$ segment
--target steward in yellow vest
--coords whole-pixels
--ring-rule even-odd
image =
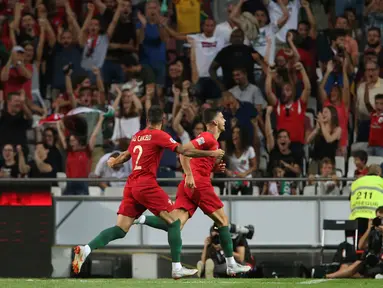
[[[362,177],[353,182],[351,188],[350,206],[351,210],[350,220],[354,220],[358,218],[372,219],[376,217],[375,212],[377,208],[383,206],[383,178],[381,178],[382,172],[380,166],[376,165],[372,165],[369,167],[369,171],[368,175]]]

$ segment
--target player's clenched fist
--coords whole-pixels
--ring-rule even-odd
[[[107,163],[108,167],[113,168],[114,168],[115,164],[115,162],[116,158],[112,157],[110,157],[107,161]]]
[[[212,157],[218,158],[222,158],[224,156],[225,152],[225,151],[221,149],[216,149],[218,150],[213,151],[212,155],[213,153]]]

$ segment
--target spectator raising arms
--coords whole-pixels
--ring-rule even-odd
[[[348,139],[348,131],[349,109],[349,103],[350,93],[348,76],[347,74],[348,58],[346,57],[343,61],[343,87],[340,87],[340,83],[336,83],[331,87],[331,91],[328,97],[325,88],[329,75],[333,72],[334,68],[333,61],[330,60],[327,64],[326,72],[319,87],[319,92],[321,103],[325,106],[331,106],[335,107],[337,112],[339,123],[341,130],[340,147],[340,151],[339,155],[346,155],[347,151]]]
[[[69,136],[69,145],[68,145],[64,135],[64,129],[62,121],[58,122],[57,127],[62,147],[67,151],[66,170],[66,174],[68,178],[88,178],[89,174],[91,171],[92,152],[95,147],[97,134],[99,133],[102,127],[104,116],[100,114],[98,122],[90,137],[89,142],[85,139],[80,137],[73,134]],[[64,191],[64,195],[88,195],[88,182],[68,182],[67,184],[66,191]]]
[[[314,145],[312,152],[312,159],[314,160],[312,163],[312,169],[317,169],[316,165],[324,158],[329,158],[335,165],[335,160],[336,152],[338,148],[342,130],[339,124],[338,115],[336,109],[332,106],[328,106],[323,108],[322,112],[318,113],[316,128],[307,136],[307,143],[313,143]],[[316,170],[312,170],[314,175]]]

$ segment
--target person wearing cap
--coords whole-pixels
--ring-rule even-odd
[[[368,220],[375,218],[375,212],[378,207],[383,206],[383,185],[382,170],[380,166],[375,164],[369,166],[367,175],[359,178],[353,182],[351,186],[350,205],[351,213],[349,219],[352,220],[358,220],[358,235],[363,235],[367,228]]]
[[[23,89],[25,84],[32,78],[32,73],[33,69],[30,64],[25,65],[24,61],[25,57],[25,51],[23,47],[19,46],[13,47],[11,55],[6,65],[2,68],[0,77],[2,82],[4,82],[4,94],[7,95],[12,92],[18,92]]]

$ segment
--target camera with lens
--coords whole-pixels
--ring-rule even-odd
[[[373,267],[375,266],[381,261],[383,240],[383,235],[381,231],[377,229],[376,228],[383,225],[383,219],[376,217],[373,221],[372,223],[373,227],[369,233],[368,240],[368,251],[366,257],[366,262],[368,266]]]
[[[235,234],[240,234],[250,240],[253,238],[255,230],[254,226],[252,225],[241,226],[230,223],[230,232],[232,235]]]

